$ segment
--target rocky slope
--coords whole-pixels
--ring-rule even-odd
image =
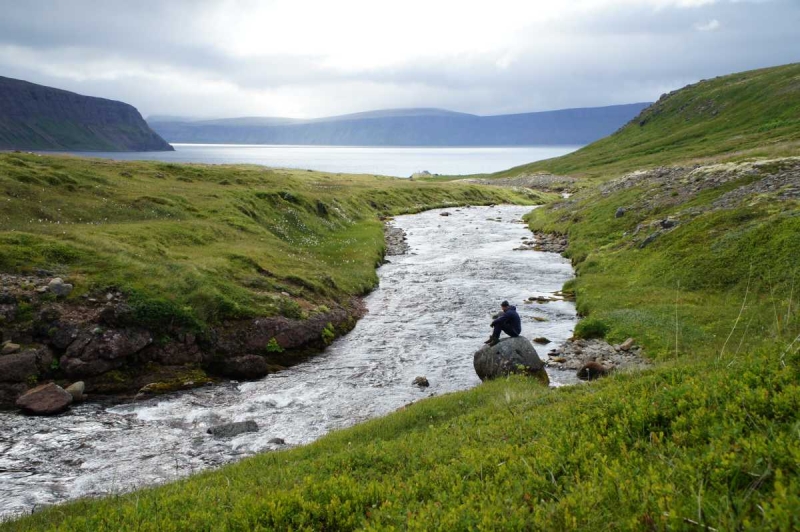
[[[203,385],[217,378],[254,379],[282,369],[303,359],[304,354],[324,347],[334,337],[350,330],[365,311],[358,297],[303,320],[275,317],[229,321],[201,332],[183,330],[179,327],[171,327],[166,331],[154,331],[137,322],[123,292],[113,291],[86,294],[78,301],[64,301],[72,287],[45,270],[29,275],[0,274],[0,408],[11,408],[19,396],[39,383],[52,380],[66,387],[69,383],[84,381],[89,395],[114,395],[155,394]]]
[[[121,102],[86,96],[10,78],[0,77],[0,150],[58,150],[81,151],[170,151],[174,149],[148,126],[136,109],[130,105]]]

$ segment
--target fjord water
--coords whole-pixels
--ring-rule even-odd
[[[329,146],[181,144],[173,144],[175,152],[77,152],[76,155],[123,160],[151,160],[167,162],[214,164],[254,164],[276,167],[344,173],[358,173],[404,177],[423,170],[442,175],[461,175],[496,172],[527,163],[563,155],[576,150],[581,146],[474,147],[363,147]]]
[[[577,316],[572,302],[524,303],[525,298],[557,292],[572,275],[570,264],[558,254],[513,250],[530,233],[520,219],[531,207],[498,206],[447,209],[451,216],[441,216],[441,210],[396,218],[395,224],[407,231],[410,254],[394,257],[379,269],[380,286],[365,299],[369,312],[350,333],[332,344],[324,353],[290,369],[253,382],[223,384],[121,405],[87,403],[55,418],[28,417],[8,412],[0,413],[0,515],[8,516],[81,496],[105,494],[168,481],[259,452],[282,447],[268,442],[277,436],[292,445],[308,443],[331,431],[388,413],[407,404],[434,395],[470,388],[480,383],[472,367],[472,356],[490,333],[489,323],[503,298],[517,304],[525,338],[548,337],[555,347],[571,335]],[[228,439],[216,439],[205,432],[208,428],[223,422],[255,420],[260,430]],[[575,383],[574,372],[549,371],[552,385]],[[431,385],[425,390],[411,385],[416,376],[426,376]],[[548,349],[536,346],[543,359]],[[534,321],[534,315],[548,321]]]

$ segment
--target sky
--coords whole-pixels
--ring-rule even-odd
[[[377,109],[412,107],[434,107],[484,115],[655,101],[661,94],[718,75],[800,61],[800,0],[455,0],[339,0],[335,1],[277,0],[149,0],[127,1],[105,0],[0,0],[0,75],[130,103],[143,114],[200,117],[277,116],[309,118]]]

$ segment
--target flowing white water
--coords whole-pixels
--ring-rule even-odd
[[[491,316],[504,298],[517,305],[523,324],[523,337],[547,336],[556,346],[570,336],[576,320],[574,304],[560,301],[546,304],[523,304],[527,297],[554,293],[573,275],[569,263],[556,254],[513,250],[529,232],[519,219],[531,208],[510,206],[445,209],[452,215],[442,218],[441,210],[397,218],[396,225],[406,230],[411,251],[379,269],[380,285],[366,300],[369,312],[349,335],[334,342],[324,353],[288,370],[257,381],[214,386],[125,405],[82,404],[55,418],[27,417],[12,413],[0,413],[0,515],[9,515],[82,496],[104,494],[167,481],[261,451],[282,448],[267,441],[278,436],[291,445],[309,443],[328,432],[390,412],[406,404],[433,395],[470,388],[480,383],[472,367],[472,355],[489,335]],[[228,439],[215,439],[206,433],[207,428],[227,421],[256,420],[260,430]],[[576,382],[573,372],[549,371],[553,386]],[[423,390],[411,385],[413,378],[424,374],[432,386]],[[533,321],[534,316],[545,317],[547,322]],[[538,349],[543,358],[548,349]]]

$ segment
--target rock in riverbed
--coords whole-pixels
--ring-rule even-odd
[[[16,405],[27,413],[37,415],[52,415],[62,412],[67,409],[73,400],[72,396],[59,386],[53,383],[49,383],[33,388],[17,399]]]
[[[412,383],[412,385],[415,385],[421,388],[430,386],[429,385],[429,383],[428,379],[424,376],[417,376]]]
[[[474,355],[474,368],[481,381],[507,375],[511,373],[518,373],[527,374],[535,377],[545,384],[549,384],[549,379],[544,368],[545,364],[539,357],[531,342],[523,337],[501,339],[495,346],[486,346],[477,351]]]
[[[216,426],[208,429],[207,433],[219,438],[228,438],[236,436],[243,433],[254,432],[258,432],[258,426],[256,422],[251,420],[246,421],[236,422]]]
[[[77,381],[66,388],[65,391],[71,395],[74,402],[82,401],[85,397],[85,383],[82,381]]]

